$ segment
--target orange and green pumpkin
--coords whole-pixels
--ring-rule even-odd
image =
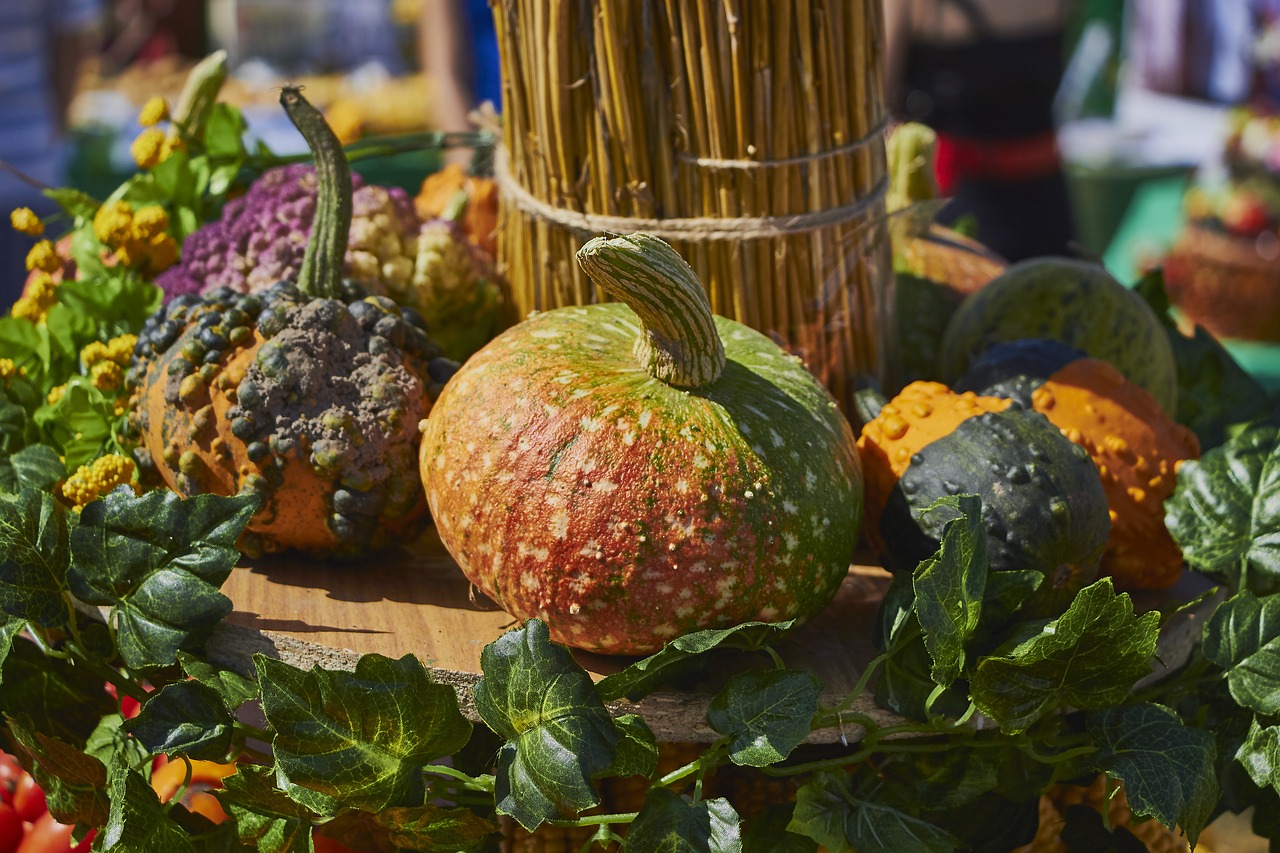
[[[1199,443],[1194,433],[1168,416],[1149,392],[1124,377],[1114,366],[1054,340],[1028,339],[994,346],[980,357],[956,388],[1009,399],[1044,415],[1070,439],[1088,452],[1100,474],[1113,526],[1102,564],[1102,571],[1114,578],[1117,589],[1165,589],[1176,582],[1182,569],[1182,554],[1164,526],[1164,502],[1174,491],[1177,470],[1182,461],[1199,457]]]
[[[890,570],[910,572],[938,549],[944,525],[955,515],[938,509],[926,512],[935,502],[950,495],[975,494],[981,499],[990,571],[1037,570],[1044,578],[1028,610],[1048,614],[1064,609],[1078,590],[1096,578],[1110,526],[1102,484],[1087,454],[1038,413],[1012,406],[1007,399],[955,392],[936,382],[913,382],[882,407],[878,415],[865,425],[857,444],[866,481],[865,535]]]
[[[800,363],[759,332],[713,313],[692,268],[655,236],[636,235],[589,242],[578,255],[583,268],[607,294],[622,301],[542,312],[509,329],[468,360],[445,388],[424,426],[420,463],[426,494],[441,540],[473,583],[515,617],[544,619],[557,641],[600,652],[642,654],[690,631],[756,620],[804,619],[825,605],[845,578],[856,546],[863,485],[851,429],[830,395]]]

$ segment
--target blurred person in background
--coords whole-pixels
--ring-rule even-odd
[[[938,133],[937,174],[940,190],[951,199],[938,218],[945,223],[971,216],[977,225],[976,238],[1011,261],[1035,256],[1068,254],[1075,235],[1066,184],[1056,140],[1053,105],[1063,74],[1066,29],[1073,10],[1071,0],[885,0],[887,47],[886,87],[890,106],[898,118],[925,123]]]
[[[43,216],[52,207],[40,192],[40,187],[62,184],[63,166],[62,135],[80,64],[96,52],[102,9],[101,0],[0,0],[0,160],[7,166],[0,170],[0,209],[5,214],[0,226],[0,309],[7,309],[19,295],[25,276],[24,258],[34,240],[9,228],[8,212],[20,206],[30,207]]]
[[[492,11],[487,0],[423,0],[419,30],[420,65],[432,82],[435,101],[432,115],[434,127],[449,132],[460,132],[474,129],[468,117],[472,110],[487,101],[501,108],[501,89],[498,49]]]

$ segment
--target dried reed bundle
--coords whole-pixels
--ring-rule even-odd
[[[771,335],[807,363],[849,412],[855,375],[883,373],[891,357],[892,304],[891,271],[882,200],[886,177],[880,68],[883,36],[878,0],[493,0],[503,67],[503,145],[495,168],[504,196],[499,248],[519,315],[599,298],[572,259],[585,238],[606,231],[650,230],[675,245],[703,279],[714,309]]]

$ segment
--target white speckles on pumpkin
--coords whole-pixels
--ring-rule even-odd
[[[579,615],[581,608],[580,603],[574,602],[569,605],[568,612],[573,616]],[[573,626],[579,631],[582,631],[582,625]]]
[[[785,513],[789,515],[794,515],[798,513],[798,507],[792,502],[788,500],[783,500],[782,504],[782,508]]]
[[[689,490],[689,484],[686,478],[679,478],[675,484],[675,488],[678,493],[685,496]]]
[[[605,557],[600,543],[593,539],[587,541],[584,545],[577,553],[581,556],[597,560],[601,560]]]
[[[542,339],[551,339],[560,337],[563,333],[556,329],[538,328],[529,333],[532,337]]]
[[[795,551],[799,544],[799,539],[793,534],[789,532],[781,534],[785,544],[786,551],[790,552]]]
[[[647,429],[652,418],[653,414],[652,410],[647,409],[642,411],[638,418],[638,424],[641,429]]]
[[[617,489],[617,484],[607,479],[601,479],[593,482],[591,487],[593,492],[603,494],[607,494],[611,493]]]
[[[687,619],[696,613],[696,609],[687,605],[681,605],[675,609],[675,615],[682,620]]]
[[[551,381],[563,385],[567,385],[580,375],[574,371],[562,371],[562,372],[553,377]]]
[[[709,568],[707,563],[703,561],[697,561],[688,567],[689,572],[696,574],[705,574]],[[681,591],[681,598],[688,598],[692,596],[692,591],[686,588]]]
[[[599,462],[593,457],[586,457],[579,463],[579,470],[585,474],[589,474],[597,469]]]
[[[558,407],[549,403],[543,403],[543,412],[548,417],[555,417],[560,410]]]
[[[704,469],[708,468],[710,464],[710,460],[705,456],[699,453],[692,458],[692,464],[699,469]]]
[[[524,572],[521,576],[521,587],[527,592],[535,592],[542,586],[539,580],[532,572]]]
[[[544,547],[531,545],[525,541],[517,544],[517,552],[519,556],[523,558],[532,557],[539,562],[545,562],[549,556],[549,550]]]
[[[766,606],[758,611],[755,618],[759,621],[773,621],[777,616],[779,611],[774,606]]]
[[[776,430],[770,429],[770,436],[774,447],[779,448],[785,446],[785,441],[781,435]]]
[[[597,432],[601,427],[601,423],[598,419],[584,416],[585,417],[580,418],[580,426],[584,432]]]
[[[591,394],[590,390],[581,388],[579,388],[570,393],[569,398],[572,400],[577,400],[585,398]]]
[[[551,516],[550,527],[551,534],[558,540],[565,540],[568,536],[570,526],[568,513],[563,510],[558,510]]]
[[[817,477],[811,469],[806,468],[804,475],[805,484],[811,491],[817,486]]]
[[[670,638],[676,636],[678,630],[676,626],[669,624],[663,624],[653,628],[653,633],[661,637]]]

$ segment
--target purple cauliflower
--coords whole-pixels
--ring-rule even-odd
[[[223,286],[244,294],[263,291],[279,280],[293,279],[301,265],[315,212],[316,179],[313,167],[304,163],[268,169],[242,196],[227,203],[219,220],[204,225],[184,241],[180,262],[156,278],[167,299],[186,293],[204,293]],[[418,222],[408,195],[402,189],[363,185],[359,177],[353,174],[354,194],[350,244],[346,260],[347,273],[374,294],[383,294],[408,278],[413,266]]]

